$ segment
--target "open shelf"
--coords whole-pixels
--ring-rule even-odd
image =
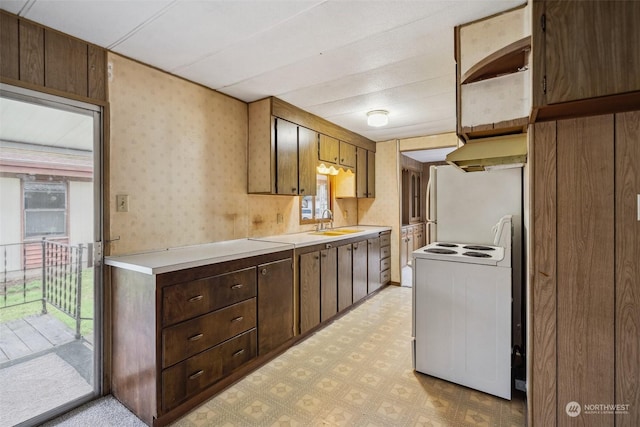
[[[489,55],[470,68],[462,77],[461,84],[467,84],[499,76],[516,72],[526,66],[528,53],[531,48],[531,37],[527,36]]]

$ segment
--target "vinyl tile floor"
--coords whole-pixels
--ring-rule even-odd
[[[517,426],[524,426],[524,403],[522,397],[508,401],[415,372],[412,368],[411,344],[411,288],[388,286],[374,296],[191,412],[172,425],[176,427],[211,426],[241,427],[252,426]]]

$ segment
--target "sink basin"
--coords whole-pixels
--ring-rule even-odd
[[[326,230],[310,232],[309,234],[317,235],[334,236],[339,236],[347,234],[356,233],[361,231],[362,230],[350,229],[333,229],[329,230]]]

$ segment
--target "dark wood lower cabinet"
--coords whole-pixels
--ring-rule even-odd
[[[337,247],[324,249],[320,251],[320,266],[321,296],[320,294],[321,321],[324,321],[334,316],[337,312],[338,299],[337,288]]]
[[[367,240],[353,243],[352,248],[353,276],[352,275],[353,285],[353,302],[356,302],[367,296],[368,280],[367,275],[368,270],[367,253]]]
[[[162,406],[165,410],[169,410],[194,395],[226,376],[247,362],[256,357],[257,353],[256,342],[256,330],[254,328],[242,334],[167,369],[162,372]]]
[[[337,278],[338,282],[338,312],[342,311],[352,305],[353,301],[353,273],[352,244],[338,246],[338,274]]]
[[[227,386],[262,360],[266,361],[273,351],[288,343],[293,336],[293,251],[284,251],[155,275],[118,268],[111,268],[112,320],[112,375],[111,388],[113,395],[148,425],[161,426],[170,423]]]
[[[300,334],[305,333],[320,323],[320,255],[318,251],[307,253],[299,255],[299,276],[300,298]]]
[[[378,237],[368,239],[368,284],[367,293],[369,294],[375,291],[381,287],[380,268],[380,238]]]
[[[293,337],[293,319],[294,315],[293,294],[293,264],[291,258],[258,265],[258,354],[263,355],[275,349]]]

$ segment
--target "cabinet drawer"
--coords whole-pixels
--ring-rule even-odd
[[[389,269],[390,267],[390,258],[386,258],[381,260],[381,268],[380,266],[381,271],[384,271]]]
[[[202,353],[192,357],[162,372],[162,407],[165,412],[173,408],[190,397],[226,376],[239,367],[252,359],[256,356],[257,342],[257,330],[253,329]]]
[[[162,331],[162,364],[163,368],[170,366],[219,343],[248,330],[256,327],[256,298],[248,300],[176,325],[167,328]]]
[[[380,255],[381,259],[386,258],[390,256],[390,246],[386,245],[388,246],[382,246],[380,249]]]
[[[164,327],[170,325],[256,296],[256,266],[245,269],[189,282],[166,287],[163,291],[162,319]]]
[[[384,234],[380,236],[380,245],[382,246],[386,246],[390,245],[390,234]]]
[[[380,277],[381,281],[381,284],[384,285],[390,282],[390,270],[386,270],[382,272],[381,273]]]

